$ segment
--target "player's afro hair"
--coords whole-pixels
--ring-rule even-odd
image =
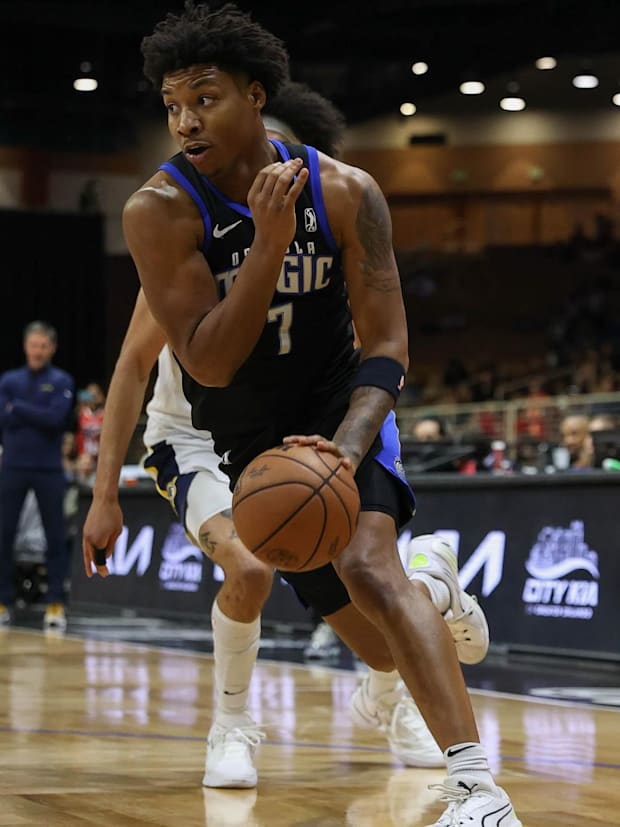
[[[296,136],[305,144],[309,145],[330,156],[337,157],[342,144],[346,125],[344,117],[331,101],[302,83],[287,81],[275,96],[268,97],[263,111],[264,115],[271,115],[289,127]]]
[[[287,51],[282,41],[251,19],[250,15],[243,12],[234,4],[228,3],[214,10],[205,4],[196,5],[192,0],[186,0],[184,12],[179,15],[170,13],[156,25],[152,34],[143,39],[141,49],[144,59],[144,74],[158,91],[161,86],[164,75],[196,65],[212,64],[230,72],[239,71],[246,73],[249,79],[259,81],[264,87],[268,96],[275,94],[288,77],[289,67]]]

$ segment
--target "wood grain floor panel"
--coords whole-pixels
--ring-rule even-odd
[[[251,696],[252,711],[268,734],[257,755],[259,790],[232,791],[204,790],[201,785],[206,734],[211,720],[212,664],[209,657],[115,643],[59,637],[10,629],[0,636],[0,827],[147,827],[425,827],[444,809],[428,786],[443,780],[443,771],[402,768],[379,735],[353,730],[346,708],[357,679],[354,673],[259,661]],[[620,824],[620,713],[604,709],[473,694],[482,739],[499,782],[508,789],[525,827],[615,827]]]

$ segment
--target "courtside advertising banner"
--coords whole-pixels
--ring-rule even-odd
[[[619,484],[614,478],[597,475],[576,477],[463,479],[457,475],[433,479],[430,475],[413,480],[418,506],[416,516],[399,532],[398,549],[405,566],[408,544],[414,535],[436,533],[446,538],[457,552],[460,581],[467,591],[476,594],[488,617],[492,643],[534,650],[548,649],[620,655],[620,542],[616,514],[620,499]],[[166,503],[149,491],[131,491],[122,496],[125,525],[110,563],[113,577],[86,579],[79,554],[73,564],[72,602],[110,605],[151,612],[207,614],[223,577],[222,572],[191,544]],[[278,577],[262,617],[266,620],[287,623],[309,623],[308,614],[285,583]],[[81,511],[84,516],[89,499],[84,495]]]

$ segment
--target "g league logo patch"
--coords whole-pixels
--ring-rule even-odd
[[[304,211],[305,228],[306,232],[317,232],[317,220],[315,212],[313,208],[305,208]]]

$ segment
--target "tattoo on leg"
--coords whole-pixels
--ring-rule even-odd
[[[207,531],[203,531],[205,532],[200,532],[199,539],[200,544],[202,549],[206,554],[211,555],[215,552],[217,544],[215,540],[211,536],[211,532]]]
[[[221,516],[225,517],[232,521],[232,509],[227,509],[221,512]],[[233,540],[238,538],[238,535],[233,525],[227,539]]]

